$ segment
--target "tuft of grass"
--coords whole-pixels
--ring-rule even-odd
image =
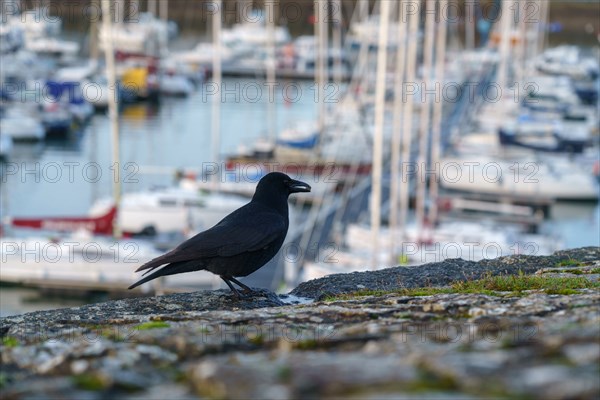
[[[161,328],[167,328],[171,325],[163,321],[151,321],[149,322],[143,323],[138,325],[134,327],[134,329],[139,330],[145,330]]]
[[[594,268],[590,270],[590,274],[600,274],[600,268]]]
[[[314,339],[306,339],[300,341],[296,343],[295,347],[300,350],[309,350],[316,349],[318,346],[318,342]]]
[[[582,262],[574,259],[566,259],[568,260],[563,260],[557,263],[556,265],[557,267],[576,266],[580,266],[584,265]]]
[[[105,389],[108,385],[104,378],[97,374],[87,373],[83,373],[85,374],[76,375],[72,378],[76,386],[83,390],[94,391],[99,391]]]
[[[18,339],[14,337],[10,336],[7,336],[2,338],[2,345],[6,347],[11,348],[18,346],[20,343]]]
[[[248,342],[255,345],[259,346],[263,344],[264,344],[265,340],[264,336],[261,334],[257,334],[252,336],[251,335],[248,339]]]
[[[408,265],[410,260],[408,256],[404,254],[402,254],[398,256],[398,264],[401,265]]]
[[[568,273],[576,275],[583,275],[585,272],[579,269],[567,269],[560,272],[564,273]]]
[[[436,374],[425,369],[421,368],[418,372],[418,379],[408,383],[407,388],[413,392],[429,392],[433,390],[440,391],[452,391],[458,389],[459,386],[455,378],[447,374]]]

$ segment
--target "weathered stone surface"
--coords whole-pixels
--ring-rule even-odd
[[[289,306],[267,291],[239,302],[226,291],[206,292],[124,300],[70,309],[27,314],[2,319],[0,395],[3,399],[40,398],[93,399],[116,398],[147,399],[245,398],[286,399],[327,397],[371,399],[426,398],[461,399],[488,397],[591,399],[600,397],[600,292],[582,288],[569,295],[550,295],[540,291],[495,296],[473,293],[458,293],[413,297],[395,293]],[[600,249],[587,248],[540,258],[525,257],[491,260],[477,264],[451,259],[440,281],[444,283],[481,274],[477,266],[492,273],[511,272],[542,273],[570,257],[586,265],[566,266],[576,276],[578,267],[588,275],[600,265]],[[418,268],[402,268],[400,274],[414,286],[423,281],[422,273],[432,279],[435,271],[444,265],[428,265]],[[342,275],[312,282],[294,293],[326,293]],[[346,275],[368,288],[369,282],[378,282],[370,273]]]
[[[376,271],[360,272],[349,274],[334,274],[323,278],[302,283],[290,293],[294,295],[317,299],[322,299],[327,296],[354,292],[362,289],[371,290],[391,290],[401,288],[407,288],[429,286],[443,286],[455,281],[480,278],[489,273],[496,275],[503,274],[517,274],[521,272],[527,274],[532,274],[545,268],[554,268],[562,262],[570,260],[577,260],[581,262],[586,262],[600,259],[600,247],[587,247],[578,249],[559,251],[550,256],[535,256],[519,255],[503,257],[476,262],[459,259],[447,259],[443,261],[411,267],[395,267]]]
[[[73,308],[36,312],[15,316],[3,318],[0,324],[0,334],[28,336],[33,335],[57,336],[64,335],[68,329],[78,325],[115,324],[142,322],[163,316],[173,319],[189,317],[190,313],[212,310],[238,310],[280,306],[285,303],[275,294],[267,290],[257,289],[255,294],[239,300],[227,289],[222,290],[172,294],[164,296],[146,297],[112,301],[100,304],[94,304]]]

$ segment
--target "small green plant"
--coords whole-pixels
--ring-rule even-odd
[[[20,343],[17,338],[11,336],[7,336],[2,338],[2,345],[10,348],[18,346]]]
[[[448,374],[440,374],[434,373],[422,367],[418,371],[418,376],[416,380],[408,383],[408,389],[414,392],[429,392],[433,390],[451,391],[458,389],[458,384],[455,379],[455,378]]]
[[[173,381],[180,383],[183,383],[187,381],[188,380],[188,376],[186,372],[179,370],[177,370],[173,372]]]
[[[139,330],[145,330],[161,328],[167,328],[171,325],[163,321],[151,321],[149,322],[143,323],[138,325],[134,327],[134,329]]]
[[[261,334],[257,334],[253,335],[248,338],[248,342],[255,345],[259,346],[263,344],[265,340],[263,335]]]
[[[75,385],[81,389],[91,391],[98,391],[103,389],[107,386],[107,382],[104,378],[97,374],[85,373],[86,374],[76,375],[73,378]]]
[[[318,347],[318,342],[314,339],[306,339],[300,341],[296,343],[295,347],[300,350],[310,350],[314,349]]]
[[[563,260],[557,263],[557,267],[576,266],[580,266],[584,264],[580,261],[573,259],[566,259],[568,260]]]
[[[398,264],[401,265],[408,265],[408,264],[410,260],[408,256],[404,254],[402,254],[398,256]]]
[[[586,273],[586,272],[580,269],[567,269],[560,272],[564,273],[568,273],[576,275],[582,275]]]

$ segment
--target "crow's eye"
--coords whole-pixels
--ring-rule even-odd
[[[284,180],[283,182],[284,184],[288,184],[292,181],[288,180]]]

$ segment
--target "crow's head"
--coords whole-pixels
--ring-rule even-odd
[[[284,173],[278,172],[273,172],[264,176],[259,182],[256,189],[256,193],[262,192],[275,194],[275,193],[288,195],[293,193],[302,192],[310,192],[311,188],[309,184],[293,179]]]

